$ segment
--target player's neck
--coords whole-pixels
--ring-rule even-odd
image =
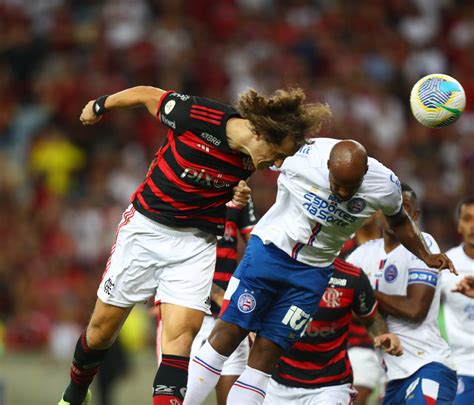
[[[474,245],[469,245],[465,243],[463,245],[463,250],[466,255],[471,259],[474,259]]]
[[[226,127],[226,132],[229,146],[233,151],[243,153],[249,155],[247,144],[248,145],[254,136],[254,134],[251,129],[249,121],[245,119],[239,118],[232,118],[227,121]]]
[[[399,240],[397,239],[395,235],[392,235],[384,231],[383,233],[384,245],[384,249],[386,253],[389,253],[398,247],[400,244]]]

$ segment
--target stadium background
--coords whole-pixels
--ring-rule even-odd
[[[249,86],[268,93],[279,87],[303,86],[310,100],[321,100],[330,104],[334,117],[328,136],[360,140],[371,154],[398,173],[400,179],[412,185],[422,199],[422,228],[433,234],[444,250],[458,243],[453,216],[456,203],[461,197],[474,194],[474,116],[470,97],[474,89],[474,2],[466,0],[286,0],[103,0],[0,0],[0,385],[5,405],[54,404],[67,380],[68,364],[76,337],[87,320],[122,210],[144,175],[151,157],[164,138],[164,128],[143,110],[111,113],[97,126],[82,127],[78,119],[82,106],[90,99],[142,83],[231,102]],[[408,100],[410,88],[422,75],[435,72],[451,74],[463,84],[468,98],[467,110],[459,122],[449,128],[434,130],[422,127],[410,115]],[[122,338],[131,354],[131,368],[118,387],[116,404],[149,403],[150,386],[154,373],[154,324],[145,307],[137,309]],[[275,191],[275,175],[267,170],[252,177],[251,184],[257,208],[262,214],[273,202]]]

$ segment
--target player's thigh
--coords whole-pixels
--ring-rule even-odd
[[[353,371],[354,379],[353,385],[367,388],[373,390],[381,384],[383,378],[384,372],[381,366],[374,350],[370,348],[360,347],[351,347],[348,351],[349,357]]]
[[[173,304],[161,304],[162,329],[161,340],[162,353],[170,355],[190,356],[191,348],[192,343],[200,328],[205,314],[200,310],[194,309]]]

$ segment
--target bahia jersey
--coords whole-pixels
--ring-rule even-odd
[[[332,263],[344,244],[366,220],[379,208],[387,215],[396,215],[402,208],[402,202],[400,184],[395,174],[372,157],[368,161],[368,170],[358,191],[349,201],[342,202],[330,191],[329,174],[327,163],[331,149],[339,140],[327,138],[312,139],[312,144],[304,145],[294,156],[286,158],[280,170],[276,202],[262,218],[252,232],[266,244],[272,243],[296,260],[311,266],[322,267],[328,266]]]
[[[403,379],[408,377],[427,364],[433,362],[438,362],[448,367],[453,368],[450,356],[450,350],[447,344],[440,335],[438,321],[438,315],[440,300],[440,290],[438,280],[439,275],[438,270],[432,269],[401,245],[388,253],[385,252],[383,238],[365,243],[353,252],[348,258],[348,262],[362,268],[367,274],[373,288],[387,294],[406,296],[408,285],[417,284],[423,284],[436,289],[431,306],[425,319],[418,323],[394,317],[389,315],[386,319],[389,331],[398,336],[405,353],[399,357],[392,356],[382,352],[384,366],[389,380]],[[439,247],[431,235],[423,233],[424,240],[432,253],[439,253]]]
[[[217,238],[217,253],[216,264],[213,282],[226,291],[229,282],[237,266],[238,246],[238,232],[242,235],[248,234],[252,231],[254,226],[257,222],[253,201],[251,198],[244,208],[233,205],[232,202],[227,203],[227,211],[224,235]],[[218,315],[220,308],[211,300],[211,312]]]
[[[229,148],[226,132],[226,124],[230,118],[239,116],[238,112],[232,107],[203,98],[181,94],[170,91],[161,96],[158,111],[158,119],[169,128],[165,142],[157,152],[144,181],[133,195],[132,202],[137,211],[151,219],[168,226],[177,227],[193,227],[217,235],[222,235],[224,231],[226,210],[226,203],[232,199],[234,186],[241,180],[249,177],[255,169],[249,156],[235,152]]]
[[[447,251],[446,253],[453,263],[460,275],[456,277],[454,274],[444,271],[441,278],[441,299],[443,303],[443,307],[446,330],[449,345],[452,351],[453,360],[459,375],[474,377],[474,300],[459,293],[451,292],[463,277],[469,275],[474,275],[474,260],[467,256],[463,248],[463,244]]]
[[[353,310],[358,316],[369,317],[375,313],[377,303],[368,279],[362,270],[337,258],[334,263],[334,272],[322,297],[318,309],[301,340],[295,343],[291,349],[281,357],[272,377],[279,383],[290,387],[311,388],[317,388],[352,383],[352,371],[347,352],[349,327]]]

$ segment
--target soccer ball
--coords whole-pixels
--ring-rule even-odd
[[[417,121],[426,126],[432,128],[446,127],[456,121],[461,115],[464,110],[466,102],[466,98],[464,90],[459,82],[450,76],[443,74],[431,74],[422,78],[413,86],[410,96],[410,104],[412,112]]]

